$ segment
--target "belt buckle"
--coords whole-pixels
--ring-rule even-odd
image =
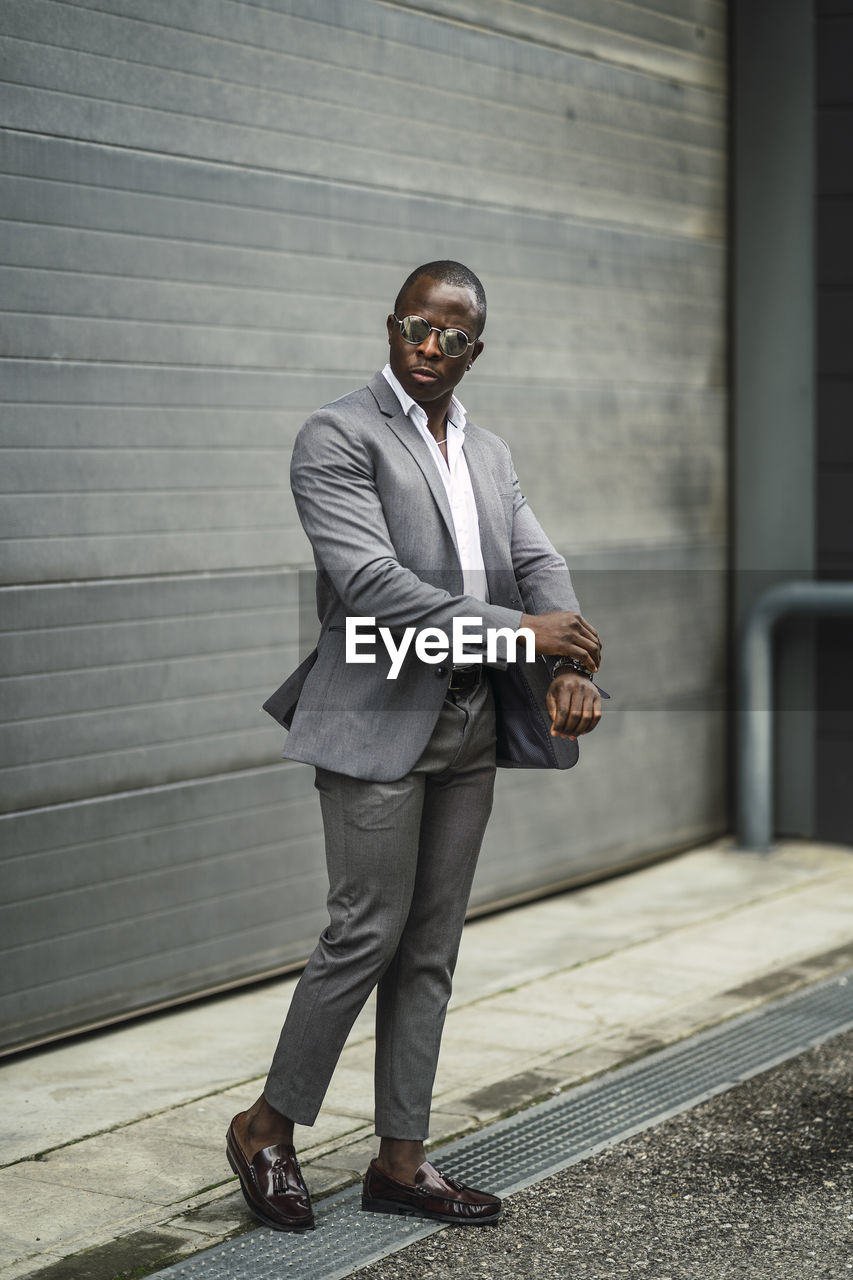
[[[448,689],[450,693],[473,691],[478,685],[482,672],[481,666],[472,665],[466,667],[456,668],[452,671]]]

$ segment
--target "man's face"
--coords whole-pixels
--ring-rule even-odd
[[[438,346],[439,333],[431,331],[421,343],[413,344],[402,339],[400,327],[392,313],[387,320],[390,349],[389,363],[394,374],[407,393],[418,403],[427,404],[450,394],[465,374],[468,364],[477,358],[483,349],[483,343],[478,340],[459,357],[447,357]],[[476,299],[471,290],[437,281],[429,277],[419,277],[402,298],[398,313],[400,319],[413,315],[424,317],[434,329],[459,328],[472,340],[480,327]]]

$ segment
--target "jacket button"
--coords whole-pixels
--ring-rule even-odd
[[[435,675],[439,678],[443,678],[447,676],[448,672],[447,668],[442,665],[435,668]]]

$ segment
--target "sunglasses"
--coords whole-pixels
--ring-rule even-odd
[[[432,331],[438,332],[438,346],[445,356],[455,358],[463,355],[469,346],[473,345],[473,340],[469,340],[465,332],[457,328],[447,328],[440,330],[430,325],[425,318],[413,315],[400,319],[394,315],[395,321],[400,325],[402,338],[407,342],[414,345],[424,342]]]

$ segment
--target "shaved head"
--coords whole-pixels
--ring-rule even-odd
[[[467,288],[475,295],[479,324],[478,333],[472,336],[479,337],[485,325],[487,308],[485,290],[479,278],[462,263],[452,260],[437,260],[417,267],[405,280],[395,300],[395,314],[399,315],[403,300],[408,291],[415,282],[424,277],[456,287]]]

